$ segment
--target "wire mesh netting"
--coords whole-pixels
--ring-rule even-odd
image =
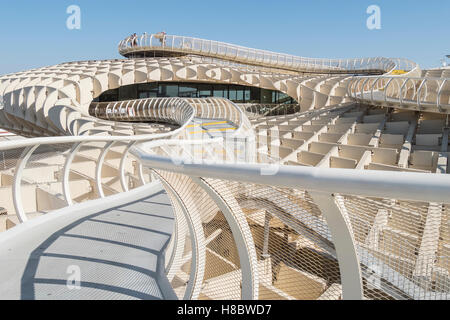
[[[13,202],[12,189],[14,178],[14,174],[16,166],[23,153],[24,148],[16,148],[3,151],[0,151],[0,205],[3,208],[1,212],[5,215],[15,215],[15,210]]]
[[[341,298],[341,289],[339,267],[334,247],[327,224],[319,210],[306,191],[260,185],[228,182],[227,186],[236,198],[244,213],[251,230],[260,266],[260,272],[259,299],[337,299]]]
[[[53,145],[41,145],[32,153],[28,161],[26,162],[21,180],[21,190],[22,202],[24,207],[24,211],[32,217],[49,211],[61,208],[67,206],[63,194],[62,183],[62,173],[66,157],[72,146],[71,144],[55,144]]]
[[[193,225],[198,225],[201,230],[196,235],[197,255],[204,255],[204,265],[198,264],[193,272],[202,280],[198,298],[203,300],[216,299],[236,300],[241,298],[241,274],[239,257],[234,239],[229,225],[215,203],[198,184],[196,184],[187,176],[161,171],[157,171],[163,181],[169,183],[174,192],[180,197],[182,204],[189,213],[189,219]],[[193,248],[190,242],[194,235],[189,234],[185,239],[184,251],[180,260],[183,262],[171,283],[180,298],[186,288],[191,274]],[[179,210],[177,216],[183,214]]]
[[[248,227],[249,235],[253,241],[251,250],[256,253],[259,282],[259,299],[340,299],[342,290],[338,263],[330,233],[320,211],[309,196],[307,192],[296,190],[238,183],[213,179],[202,179],[219,194],[230,194],[234,199],[224,198],[231,211],[241,215]],[[196,210],[201,217],[206,247],[205,270],[200,299],[241,299],[242,280],[241,259],[236,246],[232,229],[224,214],[204,191],[190,181],[191,178],[182,175],[158,171],[171,185],[192,210]],[[187,274],[191,265],[187,262],[177,274],[172,284],[176,290],[180,287],[181,279],[188,279]],[[195,211],[189,214],[195,216]]]
[[[248,225],[257,259],[259,299],[342,299],[342,285],[336,251],[326,219],[308,191],[302,190],[214,179],[201,179],[220,194],[232,194],[233,200],[226,200],[232,211],[243,216]],[[449,288],[449,205],[346,195],[334,195],[352,234],[361,269],[364,299],[448,299]],[[233,241],[235,236],[224,214],[186,175],[164,173],[172,176],[173,182],[181,186],[180,192],[188,194],[187,190],[195,190],[190,199],[201,209],[206,247],[205,281],[200,297],[204,299],[225,299],[239,298],[237,286],[231,283],[242,283],[239,254]],[[233,205],[234,200],[239,206]]]
[[[448,205],[444,204],[404,201],[393,199],[381,199],[345,196],[345,205],[350,218],[362,270],[365,275],[364,284],[365,295],[372,299],[396,298],[419,299],[448,299],[450,290],[449,261]]]
[[[108,142],[85,142],[79,145],[75,143],[65,143],[41,145],[36,147],[18,148],[0,151],[0,204],[3,214],[9,215],[9,221],[16,221],[16,209],[14,205],[13,186],[21,159],[23,168],[19,183],[21,203],[24,212],[30,219],[47,212],[68,206],[68,200],[76,203],[96,199],[101,196],[98,191],[96,171],[103,152],[104,159],[100,176],[100,185],[105,196],[124,191],[120,177],[121,163],[123,167],[125,183],[129,190],[133,189],[142,185],[142,180],[146,183],[152,181],[151,172],[147,169],[142,167],[138,161],[128,152],[123,156],[129,145],[128,141],[113,143],[107,151]],[[72,154],[73,158],[68,168],[68,191],[71,199],[66,199],[64,192],[64,169],[68,159]],[[29,158],[25,159],[28,153]]]
[[[63,181],[64,169],[70,156],[74,156],[69,169],[70,198],[74,203],[99,198],[102,192],[106,196],[133,189],[158,177],[165,183],[177,219],[176,239],[171,250],[172,257],[167,268],[172,286],[179,298],[218,299],[234,300],[242,298],[247,279],[254,276],[260,299],[340,299],[344,296],[335,244],[321,205],[312,191],[210,178],[194,178],[182,174],[144,168],[129,152],[131,141],[115,142],[93,142],[41,145],[30,154],[31,148],[18,148],[0,152],[1,196],[0,206],[10,215],[15,214],[12,190],[21,159],[25,162],[20,188],[24,210],[30,217],[67,206]],[[365,197],[334,193],[334,200],[352,235],[362,274],[363,293],[366,299],[448,299],[450,290],[449,262],[450,244],[449,219],[450,207],[449,203],[429,203],[396,199]],[[243,272],[246,258],[257,272],[258,276]],[[120,177],[122,168],[125,173],[125,189]],[[186,149],[177,149],[183,155]],[[102,171],[97,170],[102,162]],[[243,245],[247,251],[242,253]]]

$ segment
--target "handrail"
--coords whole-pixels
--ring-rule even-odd
[[[46,145],[76,143],[81,142],[85,143],[92,142],[109,142],[113,141],[116,142],[133,141],[140,142],[154,140],[162,138],[166,138],[176,134],[182,130],[179,130],[185,128],[179,128],[175,130],[167,133],[151,134],[128,136],[67,136],[55,137],[33,138],[9,141],[0,142],[0,151],[22,148],[30,146],[39,145]]]
[[[450,100],[441,98],[446,94],[450,88],[450,83],[448,78],[431,77],[401,76],[384,75],[376,77],[362,77],[358,76],[352,77],[348,83],[347,90],[347,94],[354,99],[358,101],[369,103],[373,105],[380,105],[387,106],[395,104],[402,108],[408,108],[416,110],[425,110],[429,112],[446,113],[450,113]],[[393,82],[397,84],[397,88],[390,86]],[[368,83],[370,90],[366,90],[366,83]],[[408,94],[408,88],[412,91]],[[427,91],[424,94],[423,88]],[[443,90],[445,86],[448,90]]]
[[[91,142],[105,142],[106,146],[100,156],[97,160],[95,181],[97,190],[101,198],[104,197],[101,179],[101,175],[104,159],[109,149],[114,143],[121,142],[125,142],[132,143],[156,140],[162,138],[167,138],[176,134],[185,128],[184,126],[174,131],[160,134],[133,136],[82,136],[34,138],[0,142],[0,151],[23,148],[24,149],[16,165],[12,187],[13,203],[17,217],[21,223],[28,220],[22,201],[21,194],[21,183],[24,170],[33,153],[41,146],[46,145],[51,145],[72,144],[72,148],[66,156],[63,168],[62,185],[64,201],[68,207],[73,204],[70,192],[69,179],[70,167],[76,155],[84,144]],[[121,184],[124,185],[125,177],[125,168],[123,164],[128,154],[130,149],[127,147],[121,156],[119,174]],[[145,183],[144,182],[141,176],[141,183]]]
[[[150,34],[145,33],[137,37],[135,43],[131,37],[121,40],[118,45],[119,53],[125,56],[133,53],[149,51],[160,51],[173,52],[185,54],[192,54],[223,59],[248,64],[266,66],[295,71],[317,72],[340,73],[355,73],[366,72],[370,73],[377,72],[388,73],[403,68],[402,70],[413,70],[419,67],[415,63],[406,59],[394,58],[395,59],[379,57],[371,58],[336,59],[310,58],[302,57],[263,50],[250,48],[227,43],[197,38],[172,35]]]
[[[364,254],[366,249],[353,239],[354,235],[345,208],[340,211],[338,201],[344,195],[442,203],[448,203],[448,194],[450,194],[450,178],[446,175],[434,175],[419,173],[391,172],[363,170],[335,169],[310,167],[258,164],[250,162],[240,163],[237,157],[232,159],[234,163],[224,161],[219,157],[195,157],[194,153],[190,157],[177,157],[177,154],[190,154],[183,149],[192,145],[200,145],[202,150],[206,150],[208,155],[219,146],[228,151],[224,146],[225,138],[219,138],[204,140],[168,140],[160,139],[136,146],[130,137],[117,137],[128,141],[120,163],[120,178],[122,185],[124,180],[123,161],[128,152],[137,157],[140,167],[177,173],[193,178],[204,178],[191,180],[201,184],[209,178],[227,181],[240,182],[307,190],[313,201],[318,207],[325,220],[319,227],[330,232],[336,252],[336,258],[339,262],[343,299],[363,297],[362,277],[365,271],[361,270],[377,259],[370,253]],[[61,137],[29,139],[35,142],[26,146],[16,171],[13,185],[14,199],[17,213],[21,222],[27,219],[20,201],[21,174],[34,150],[40,145],[35,143],[40,140],[44,144],[74,143],[64,167],[63,187],[68,185],[69,169],[71,161],[83,142],[104,140],[108,141],[100,154],[96,169],[96,190],[102,196],[101,168],[107,152],[115,141],[108,137]],[[406,291],[409,296],[416,297],[417,286],[413,283],[403,284],[392,279],[410,280],[396,271],[393,276],[386,276],[385,271],[390,269],[383,270],[379,276],[390,281],[401,290],[413,289]],[[67,202],[70,197],[70,191],[64,187],[63,194]],[[246,277],[257,281],[258,270],[254,267],[255,278],[246,273]],[[439,297],[437,292],[434,296],[427,292],[427,298]],[[156,153],[169,151],[165,157]],[[209,114],[209,110],[203,110],[213,117],[218,113]],[[377,265],[382,265],[382,260],[376,260]],[[234,150],[229,154],[234,155]],[[145,182],[141,177],[141,183]],[[176,146],[181,148],[170,148]],[[211,195],[212,190],[208,189]]]
[[[72,205],[72,201],[70,193],[69,178],[70,167],[76,155],[82,146],[91,142],[101,142],[106,143],[96,162],[95,178],[96,189],[100,197],[104,197],[101,175],[104,161],[109,149],[118,142],[123,142],[127,144],[120,160],[119,172],[120,184],[124,190],[129,189],[126,185],[124,161],[132,146],[139,142],[145,142],[174,137],[180,134],[187,134],[187,125],[193,121],[194,117],[213,118],[218,114],[236,124],[236,130],[226,138],[253,136],[252,128],[248,119],[236,105],[225,99],[218,98],[204,99],[170,98],[152,98],[146,100],[149,106],[154,106],[155,108],[141,111],[152,119],[159,119],[165,121],[170,121],[181,124],[180,128],[166,133],[125,136],[70,136],[37,138],[0,142],[0,151],[24,149],[16,167],[13,186],[13,199],[15,210],[20,222],[26,221],[27,217],[24,211],[21,199],[21,182],[24,169],[31,156],[38,147],[45,145],[52,145],[73,144],[66,157],[63,169],[62,186],[64,199],[67,205]],[[141,184],[145,183],[141,163],[138,167]],[[202,144],[216,142],[214,138],[206,142],[202,140]],[[193,139],[185,139],[180,145]],[[191,145],[200,142],[190,141]],[[122,110],[117,110],[120,117]],[[98,110],[94,106],[93,113]],[[113,110],[117,111],[114,103]],[[181,104],[184,108],[179,108]],[[178,141],[174,139],[169,141]]]
[[[235,241],[240,234],[252,239],[250,229],[238,229],[242,225],[247,226],[246,207],[241,201],[252,201],[257,198],[269,204],[279,205],[278,210],[300,225],[306,215],[313,213],[318,215],[304,226],[331,244],[334,253],[325,252],[338,261],[343,298],[363,298],[366,284],[362,280],[372,265],[383,266],[382,271],[373,271],[392,288],[384,291],[387,295],[398,289],[397,295],[422,298],[445,297],[449,290],[421,288],[415,276],[396,269],[380,257],[390,251],[367,246],[365,240],[356,237],[368,224],[354,222],[373,201],[381,204],[378,214],[382,216],[389,206],[411,205],[413,209],[404,211],[414,216],[417,205],[428,211],[427,219],[435,219],[432,204],[440,204],[438,210],[449,210],[443,204],[450,205],[450,176],[442,174],[357,170],[255,163],[255,138],[252,126],[242,107],[224,98],[151,98],[145,99],[92,104],[93,115],[106,120],[129,121],[157,120],[179,124],[180,128],[166,133],[125,136],[83,136],[38,138],[0,142],[0,151],[11,150],[12,160],[17,160],[13,173],[12,191],[14,208],[20,222],[28,220],[22,201],[22,177],[27,166],[38,168],[45,163],[47,148],[32,161],[31,156],[43,145],[55,146],[59,151],[58,156],[48,161],[55,176],[51,180],[62,185],[62,196],[58,188],[56,206],[73,205],[70,189],[72,172],[89,180],[88,194],[102,197],[146,183],[144,167],[153,170],[152,176],[158,176],[165,183],[175,211],[185,210],[185,218],[196,218],[195,225],[199,230],[190,229],[192,256],[199,247],[203,259],[193,260],[186,297],[190,297],[190,285],[199,291],[203,283],[205,239],[202,222],[199,217],[208,206],[216,213],[216,206],[225,215]],[[411,105],[427,112],[432,107],[440,112],[450,112],[448,101],[448,78],[422,77],[413,76],[419,70],[417,65],[404,59],[373,58],[340,60],[314,59],[295,61],[297,57],[284,55],[229,45],[219,55],[212,50],[213,42],[209,40],[209,47],[201,39],[183,38],[183,45],[193,40],[191,48],[181,48],[195,54],[206,52],[216,57],[241,62],[253,63],[276,68],[300,68],[323,72],[374,71],[368,67],[386,67],[387,75],[354,77],[348,82],[347,93],[355,99],[376,104],[389,104],[395,101],[402,109]],[[249,278],[258,289],[259,261],[248,253],[256,251],[254,243],[237,242],[242,278],[236,280],[237,286],[241,285],[241,297],[259,297],[257,289],[249,289]],[[189,135],[189,139],[169,139],[188,136],[187,124],[205,121],[196,118],[225,119],[235,127],[231,134],[216,138],[196,140],[195,135]],[[77,156],[95,163],[93,177],[78,172],[84,163],[72,169],[71,164]],[[197,184],[214,202],[190,202]],[[107,165],[119,177],[120,187],[102,175],[102,167]],[[310,110],[297,115],[327,113],[325,109]],[[409,71],[406,75],[396,76],[392,67]],[[250,59],[251,52],[263,54],[256,63]],[[146,50],[148,37],[143,35],[138,42]],[[270,228],[270,221],[265,217],[259,228]],[[244,258],[252,261],[250,273],[242,262]],[[442,285],[448,283],[431,275],[427,281],[435,281]],[[358,200],[356,214],[350,204],[354,198]],[[126,157],[131,153],[138,159],[131,164]],[[423,242],[410,250],[413,256],[422,246]],[[295,203],[304,201],[308,196],[308,207]],[[395,203],[370,198],[393,199]],[[426,262],[426,267],[434,267],[435,262]],[[163,37],[162,43],[165,48],[168,40]],[[259,194],[252,187],[264,189]],[[383,228],[374,223],[371,229]],[[194,242],[197,230],[200,241]],[[102,142],[93,146],[87,146],[91,142]],[[274,198],[284,192],[278,202]],[[425,253],[438,254],[430,249]],[[266,127],[267,119],[260,123]],[[107,157],[111,150],[114,157]],[[176,49],[173,41],[170,49]],[[246,157],[249,152],[253,159]],[[284,220],[278,219],[291,228]]]
[[[220,118],[225,119],[235,125],[236,129],[233,135],[237,135],[245,131],[251,131],[251,125],[248,119],[239,106],[227,99],[214,97],[208,98],[152,98],[128,100],[115,102],[99,102],[92,103],[89,110],[90,114],[104,120],[121,121],[147,121],[162,120],[167,121],[171,119],[174,122],[179,124],[186,123],[183,119],[187,117],[185,114],[187,109],[194,114],[194,117],[203,118]],[[189,117],[189,121],[192,121],[193,117]]]
[[[179,124],[181,126],[192,120],[192,115],[195,115],[196,111],[195,107],[188,103],[186,99],[180,98],[150,98],[148,99],[139,99],[110,102],[92,102],[89,108],[89,114],[100,119],[118,121],[130,121],[141,120],[166,122]],[[139,102],[137,106],[135,102]]]
[[[158,169],[185,174],[191,176],[212,178],[285,187],[305,189],[325,192],[384,198],[395,198],[407,200],[442,203],[447,201],[450,193],[450,177],[446,175],[430,175],[425,173],[393,172],[325,168],[277,165],[273,175],[266,175],[261,173],[267,172],[267,165],[263,164],[231,163],[192,163],[192,160],[180,158],[176,159],[147,153],[135,147],[130,152],[140,159],[144,166],[154,169]]]
[[[445,299],[446,293],[420,288],[412,278],[395,269],[372,252],[361,241],[355,239],[354,222],[350,218],[357,218],[354,213],[350,213],[345,201],[355,196],[362,201],[367,201],[371,198],[392,199],[417,203],[449,203],[450,185],[450,177],[446,175],[433,175],[422,173],[358,170],[264,164],[217,161],[213,163],[192,158],[171,156],[169,157],[151,153],[135,146],[130,152],[146,167],[160,173],[165,172],[176,173],[189,177],[195,181],[224,181],[244,183],[243,190],[257,188],[261,185],[265,185],[276,194],[276,187],[287,188],[307,191],[312,200],[319,209],[325,221],[317,226],[310,226],[313,231],[329,230],[336,252],[342,282],[342,294],[344,299],[362,299],[365,291],[362,284],[363,275],[366,279],[371,275],[366,272],[373,266],[380,267],[382,271],[377,271],[376,276],[386,280],[388,285],[382,286],[384,291],[398,298],[405,298],[399,292],[411,298],[436,299]],[[255,197],[261,197],[262,193],[254,191]],[[238,183],[234,188],[241,188]],[[167,146],[172,141],[166,141]],[[266,198],[269,203],[272,198]],[[159,145],[165,141],[158,141]],[[276,200],[280,196],[274,196]]]
[[[81,142],[85,143],[90,142],[112,142],[110,141],[118,142],[131,141],[140,142],[165,138],[174,136],[183,131],[189,123],[191,123],[195,116],[207,116],[207,111],[203,112],[194,108],[195,107],[189,104],[189,107],[192,108],[192,113],[187,115],[187,119],[180,128],[166,133],[161,133],[127,136],[66,136],[54,137],[32,138],[20,140],[8,141],[0,142],[0,151],[11,149],[23,148],[28,146],[73,143],[77,143]],[[241,119],[246,119],[239,107],[232,103],[231,104],[240,115],[236,125],[240,128],[245,124],[245,120]],[[176,102],[185,99],[181,98],[151,98],[147,100],[154,100],[167,101],[172,100]],[[215,99],[220,100],[220,98],[216,98]]]

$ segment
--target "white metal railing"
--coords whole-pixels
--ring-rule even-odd
[[[384,204],[371,199],[377,198],[396,199],[404,201],[449,203],[450,179],[447,175],[435,175],[416,173],[330,169],[250,163],[246,157],[243,164],[235,146],[227,147],[226,141],[222,138],[197,141],[181,140],[164,140],[171,134],[159,134],[142,144],[137,145],[133,137],[75,137],[41,138],[10,142],[0,144],[0,151],[23,148],[14,172],[14,181],[12,186],[15,208],[20,220],[25,222],[26,216],[21,199],[21,184],[23,173],[30,158],[40,145],[66,145],[70,151],[66,153],[62,173],[63,196],[68,206],[72,203],[69,182],[69,176],[71,165],[82,145],[91,142],[102,142],[103,146],[96,162],[95,175],[96,188],[100,197],[104,197],[101,172],[108,152],[118,142],[125,144],[125,150],[121,156],[119,170],[120,181],[124,191],[128,190],[125,176],[124,159],[130,153],[137,157],[139,164],[139,177],[141,184],[145,183],[143,172],[144,168],[151,169],[165,177],[164,172],[175,173],[188,178],[207,189],[209,184],[214,185],[214,181],[225,181],[233,190],[239,190],[240,194],[250,194],[262,188],[253,185],[267,186],[265,191],[256,198],[270,205],[269,199],[284,210],[292,209],[292,204],[286,207],[286,201],[306,201],[296,193],[288,190],[306,190],[312,198],[308,207],[317,206],[325,220],[312,220],[307,210],[303,218],[296,213],[287,211],[280,218],[291,228],[297,228],[299,222],[322,237],[322,242],[332,241],[333,247],[324,247],[339,263],[344,299],[361,299],[364,295],[363,278],[368,279],[367,267],[374,264],[382,267],[377,276],[390,284],[381,288],[393,296],[398,289],[402,294],[412,298],[437,299],[447,299],[449,293],[424,290],[408,276],[394,269],[382,261],[360,243],[355,241],[354,228],[348,218],[355,218],[347,213],[345,201],[340,204],[343,195],[363,197],[361,210],[368,204],[363,201],[375,201],[377,205]],[[242,230],[242,242],[236,242],[240,251],[241,265],[247,264],[252,267],[251,272],[242,272],[242,298],[258,298],[258,269],[249,255],[254,254],[254,249],[248,240],[250,236],[249,230]],[[185,182],[173,176],[173,181],[166,177],[165,182],[173,193],[177,193],[176,187]],[[219,205],[223,201],[228,201],[229,197],[216,194],[214,190],[206,189]],[[196,286],[191,291],[199,290],[203,278],[191,273],[190,279],[196,279]],[[176,194],[180,203],[193,197],[189,194]],[[205,266],[193,265],[192,270],[196,272]],[[235,213],[233,207],[223,206],[222,210],[229,210]],[[230,226],[234,223],[242,228],[242,222],[232,220]],[[286,188],[281,192],[276,188]],[[280,203],[280,194],[284,200]],[[196,206],[197,210],[204,207]]]
[[[190,159],[179,159],[150,154],[135,149],[131,152],[138,156],[148,168],[166,170],[185,174],[191,176],[230,180],[251,183],[255,183],[282,187],[297,188],[323,192],[348,194],[371,197],[392,198],[415,201],[432,202],[445,202],[450,201],[448,197],[450,193],[450,175],[437,175],[425,173],[414,173],[366,170],[340,169],[280,165],[271,163],[270,174],[265,174],[268,170],[267,164],[231,163],[220,163],[194,162]],[[167,145],[171,145],[172,141],[166,141]]]
[[[101,174],[106,155],[116,144],[127,144],[120,157],[119,177],[123,191],[128,191],[125,174],[125,160],[131,148],[139,143],[145,143],[162,139],[195,139],[199,135],[188,135],[186,128],[197,117],[207,119],[223,118],[236,126],[232,133],[225,135],[229,138],[240,137],[249,137],[251,141],[252,128],[249,120],[239,108],[231,102],[222,98],[200,99],[174,98],[151,98],[140,100],[125,101],[114,103],[105,103],[103,109],[101,103],[91,105],[91,114],[101,118],[127,121],[137,115],[142,119],[146,120],[176,123],[181,126],[177,129],[166,133],[150,134],[130,136],[84,136],[35,138],[13,141],[0,142],[0,152],[11,150],[21,150],[20,156],[16,154],[17,160],[14,171],[14,182],[12,186],[12,192],[15,211],[20,223],[27,220],[21,196],[22,175],[31,157],[39,147],[48,146],[69,146],[62,169],[62,187],[64,200],[68,206],[73,203],[70,195],[69,178],[71,164],[83,146],[93,143],[103,143],[101,154],[95,159],[96,165],[96,174],[95,178],[96,188],[100,197],[104,197]],[[139,172],[140,182],[144,184],[142,166],[139,166]]]
[[[0,151],[20,150],[14,170],[14,180],[11,186],[15,210],[21,222],[27,220],[21,195],[24,172],[38,148],[44,146],[65,146],[59,182],[62,184],[62,196],[67,206],[72,204],[69,179],[73,162],[83,146],[93,143],[100,143],[98,155],[95,159],[94,181],[98,197],[104,197],[107,186],[102,183],[102,169],[112,148],[121,144],[124,149],[120,153],[118,173],[122,190],[128,191],[125,164],[126,158],[130,153],[137,158],[139,183],[145,184],[144,169],[153,170],[162,180],[173,202],[184,209],[176,209],[178,222],[182,211],[191,228],[190,233],[192,265],[185,297],[196,298],[207,281],[202,281],[207,262],[205,258],[206,247],[202,224],[198,217],[210,211],[216,214],[215,207],[220,208],[233,232],[233,238],[239,252],[240,276],[232,276],[237,288],[242,282],[241,297],[247,299],[258,299],[258,283],[264,284],[256,255],[251,232],[238,204],[254,201],[261,203],[264,210],[268,210],[288,228],[306,237],[324,254],[338,261],[342,294],[345,299],[362,299],[367,293],[365,284],[372,275],[372,271],[375,265],[375,277],[381,281],[375,287],[394,298],[431,299],[449,299],[450,290],[445,288],[450,278],[438,268],[431,256],[418,264],[417,269],[433,270],[417,277],[402,269],[401,262],[392,262],[381,259],[387,253],[384,247],[370,247],[356,236],[368,227],[366,223],[355,222],[373,206],[382,214],[388,208],[394,207],[392,200],[417,203],[412,209],[401,208],[409,217],[415,217],[422,203],[432,203],[449,205],[450,179],[448,175],[361,170],[331,169],[279,165],[275,163],[255,163],[254,149],[249,149],[254,141],[245,141],[243,145],[235,142],[237,137],[202,140],[192,140],[166,139],[182,133],[190,121],[199,115],[206,118],[231,118],[241,129],[250,126],[243,112],[233,104],[223,105],[224,99],[210,100],[215,108],[210,108],[200,99],[186,99],[186,104],[182,104],[183,99],[175,98],[148,99],[148,105],[159,106],[146,113],[150,109],[134,109],[156,120],[158,115],[166,119],[172,113],[174,122],[179,121],[184,125],[177,131],[155,135],[128,137],[68,137],[31,139],[0,143]],[[184,116],[172,111],[169,102],[185,107]],[[280,249],[286,258],[293,254],[285,243]],[[174,248],[169,269],[177,267]],[[122,116],[122,109],[112,107],[114,116]],[[401,243],[397,243],[401,250],[414,250]],[[217,232],[223,232],[224,225],[215,226]],[[356,211],[351,209],[351,201],[356,201]],[[198,196],[201,190],[205,191],[207,196]],[[444,255],[438,258],[445,261],[449,258]],[[315,260],[311,260],[311,265],[320,264]],[[214,289],[220,292],[223,287],[219,286]],[[434,278],[437,270],[440,278]]]
[[[213,57],[243,63],[290,70],[295,71],[318,72],[352,73],[357,72],[381,72],[385,73],[402,68],[401,70],[411,71],[417,68],[417,64],[405,59],[393,59],[380,57],[372,58],[336,59],[330,59],[308,58],[272,52],[264,50],[254,49],[216,41],[181,36],[160,34],[149,34],[145,33],[134,39],[129,37],[119,42],[119,52],[123,55],[134,53],[154,50]]]
[[[348,95],[358,101],[368,102],[373,105],[384,105],[382,106],[397,105],[400,107],[407,107],[419,110],[446,113],[450,113],[450,101],[449,97],[450,87],[450,79],[446,78],[422,77],[388,76],[380,76],[378,77],[355,77],[350,80],[348,84]]]
[[[274,104],[252,103],[237,103],[236,105],[248,116],[252,118],[256,118],[268,116],[280,116],[300,112],[301,109],[299,104]]]
[[[308,226],[317,232],[328,225],[330,233],[327,237],[329,241],[333,241],[336,251],[328,251],[338,259],[342,282],[344,299],[362,299],[365,293],[362,279],[373,277],[372,268],[376,268],[375,275],[379,280],[378,289],[384,290],[387,294],[400,299],[407,297],[414,299],[449,299],[450,290],[440,289],[435,291],[421,286],[419,281],[408,273],[398,269],[397,263],[386,263],[377,254],[384,254],[384,248],[375,249],[367,248],[365,244],[355,240],[357,229],[367,227],[354,222],[359,217],[350,213],[346,207],[351,199],[356,197],[362,203],[358,210],[363,210],[368,204],[384,206],[383,200],[379,202],[369,199],[396,199],[402,201],[414,201],[419,207],[421,203],[450,203],[448,196],[450,192],[450,177],[446,175],[432,175],[428,174],[379,171],[358,171],[345,169],[313,168],[272,164],[230,163],[226,161],[212,163],[184,157],[176,159],[176,154],[168,154],[154,153],[135,148],[131,152],[139,158],[144,166],[152,170],[175,173],[195,179],[202,179],[206,181],[227,181],[231,189],[238,182],[238,189],[252,193],[256,185],[267,185],[267,190],[256,198],[268,204],[271,197],[277,206],[283,206],[283,202],[273,197],[280,192],[276,188],[285,188],[289,198],[296,199],[298,193],[287,190],[304,190],[309,193],[325,218],[326,225],[316,222]],[[424,268],[431,270],[435,269],[433,259]],[[440,287],[446,286],[446,278],[437,280]],[[246,284],[250,286],[251,282],[248,278]],[[167,141],[167,147],[173,142]],[[298,201],[305,201],[301,196]],[[311,219],[306,217],[305,223]],[[441,256],[440,259],[449,259]]]
[[[159,121],[174,122],[178,124],[186,123],[188,118],[192,119],[193,117],[211,119],[224,119],[236,127],[233,135],[244,134],[252,131],[251,125],[243,110],[235,104],[229,100],[224,98],[212,98],[155,98],[128,100],[115,102],[108,102],[92,103],[90,107],[90,114],[100,119],[115,121]]]
[[[94,116],[101,119],[115,121],[156,121],[174,123],[181,125],[191,121],[197,112],[195,107],[188,103],[186,99],[176,98],[152,98],[148,99],[141,99],[110,102],[91,103],[89,112],[91,116]]]
[[[55,137],[47,138],[35,138],[2,142],[0,145],[0,152],[6,152],[12,150],[21,150],[20,154],[15,155],[18,161],[14,167],[14,180],[12,186],[12,193],[15,212],[20,222],[24,222],[28,220],[24,207],[24,203],[21,190],[23,173],[32,156],[39,147],[49,146],[52,147],[67,146],[68,151],[64,155],[65,159],[62,168],[61,173],[62,196],[67,206],[73,204],[70,189],[69,177],[71,172],[71,167],[72,163],[82,147],[94,143],[103,143],[99,157],[95,161],[95,168],[96,174],[94,178],[97,191],[102,199],[104,196],[101,174],[106,155],[111,148],[120,143],[127,144],[120,157],[119,174],[120,183],[124,191],[128,191],[128,185],[126,181],[125,166],[125,161],[131,147],[140,142],[151,141],[176,135],[179,131],[159,134],[136,136],[96,136]],[[139,177],[141,184],[145,183],[143,175],[143,168],[139,165]]]

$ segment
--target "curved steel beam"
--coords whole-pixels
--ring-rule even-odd
[[[205,264],[206,258],[206,248],[204,232],[200,217],[197,214],[190,211],[188,205],[172,186],[171,183],[158,173],[156,173],[160,178],[167,191],[169,196],[180,205],[188,226],[191,240],[192,254],[191,267],[189,281],[184,296],[183,300],[193,300],[197,299],[201,291],[204,277]]]
[[[130,149],[130,148],[134,146],[136,142],[134,141],[133,141],[128,144],[123,152],[119,167],[120,177],[120,181],[123,191],[127,192],[129,189],[126,181],[125,172],[125,161]]]
[[[116,142],[112,141],[106,144],[99,157],[97,161],[96,172],[96,188],[100,198],[104,198],[105,196],[103,191],[102,182],[102,176],[101,176],[103,164],[106,156],[110,149],[115,143]]]
[[[326,220],[332,236],[339,264],[343,294],[343,298],[347,300],[361,300],[364,298],[361,272],[359,260],[357,253],[352,229],[349,218],[344,205],[342,197],[322,192],[309,192],[312,198],[321,211]]]
[[[16,214],[20,222],[22,223],[28,220],[24,210],[22,201],[21,192],[21,183],[23,172],[28,161],[33,153],[39,146],[39,144],[27,147],[23,151],[18,162],[16,166],[12,190],[13,194],[13,201]]]
[[[70,188],[69,178],[70,174],[70,168],[73,161],[76,155],[83,144],[83,142],[78,142],[74,144],[66,158],[63,170],[63,177],[62,181],[63,193],[66,203],[69,206],[73,204],[73,201],[71,197]]]
[[[255,246],[250,228],[245,217],[239,205],[234,197],[224,187],[219,193],[217,183],[194,177],[191,179],[200,186],[211,198],[222,212],[226,219],[233,235],[239,255],[242,277],[242,286],[241,299],[246,300],[256,300],[259,296],[259,287],[258,264]]]
[[[185,219],[182,207],[180,202],[176,201],[175,197],[168,197],[172,203],[173,209],[175,213],[175,219],[174,230],[172,235],[171,242],[168,247],[168,252],[170,248],[170,255],[168,260],[166,260],[166,264],[165,268],[167,277],[169,281],[172,281],[179,269],[181,268],[182,258],[184,252],[186,236],[187,236],[189,229]]]

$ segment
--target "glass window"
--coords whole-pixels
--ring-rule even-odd
[[[236,95],[236,90],[235,88],[230,86],[229,93],[229,100],[234,101],[235,101],[237,96]]]
[[[245,102],[249,102],[251,99],[251,92],[249,87],[246,87],[244,93],[244,100]]]
[[[292,103],[292,98],[286,94],[284,93],[279,92],[278,94],[278,98],[277,103]]]
[[[244,101],[244,89],[242,88],[237,88],[236,93],[236,102],[241,103],[245,102]]]
[[[106,91],[99,96],[98,99],[99,102],[105,102],[118,101],[119,96],[118,89],[114,89]]]
[[[120,101],[127,100],[135,99],[138,97],[137,86],[133,85],[127,85],[118,88],[119,90],[119,99]]]
[[[162,83],[164,84],[159,84],[158,91],[158,97],[178,97],[178,85],[176,84],[170,84]]]
[[[166,96],[169,97],[178,97],[178,85],[167,85],[166,88]]]
[[[212,86],[210,85],[200,84],[198,87],[198,96],[201,98],[207,97],[211,97],[212,95],[212,91],[211,93]]]
[[[277,103],[278,99],[278,92],[276,91],[272,91],[272,103]]]
[[[213,94],[214,97],[224,97],[224,90],[220,90],[214,89]]]
[[[219,97],[228,98],[228,86],[226,85],[213,85],[213,96],[215,97]]]
[[[221,84],[192,83],[180,82],[151,82],[125,86],[104,92],[96,99],[100,102],[118,101],[138,98],[142,99],[154,97],[185,97],[190,98],[201,97],[199,98],[215,97],[226,98],[232,101],[242,103],[298,103],[286,94],[275,90],[271,90],[248,86]]]
[[[261,103],[264,104],[268,104],[272,103],[272,91],[267,89],[261,89]]]
[[[194,98],[198,96],[197,88],[195,85],[181,84],[179,86],[179,97],[187,97]]]
[[[255,103],[260,103],[261,99],[261,92],[260,88],[252,87],[250,87],[250,99],[245,101]]]
[[[138,84],[138,91],[152,91],[157,89],[158,87],[158,83],[156,82],[151,82],[153,83],[148,83]]]
[[[156,97],[157,95],[157,89],[150,89],[148,90],[142,91],[138,91],[138,98],[142,99],[143,98]]]

